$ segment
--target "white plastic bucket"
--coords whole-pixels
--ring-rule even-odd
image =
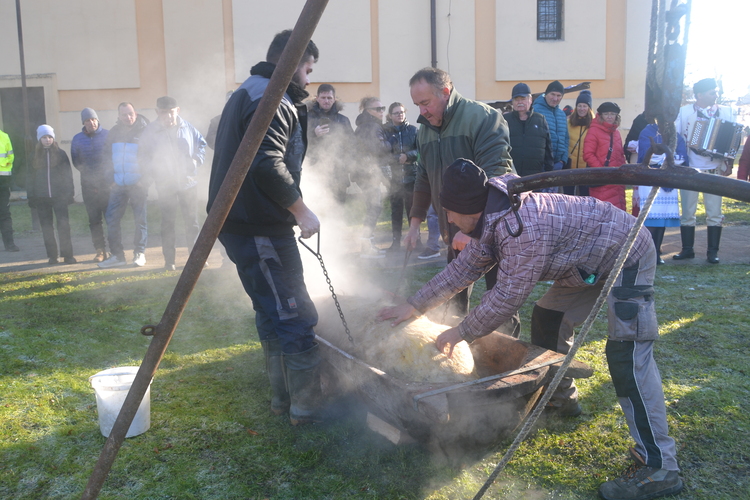
[[[127,366],[108,369],[89,377],[89,381],[95,390],[100,430],[104,437],[108,437],[134,380],[139,367],[135,366]],[[136,436],[145,432],[150,428],[150,383],[127,433],[125,438]]]

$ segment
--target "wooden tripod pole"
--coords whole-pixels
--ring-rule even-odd
[[[307,0],[267,88],[251,121],[185,266],[159,324],[154,327],[146,327],[141,331],[153,337],[133,383],[82,495],[83,500],[96,499],[115,459],[140,404],[165,352],[202,270],[262,141],[327,4],[328,0]]]

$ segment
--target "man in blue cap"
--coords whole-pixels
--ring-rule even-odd
[[[544,116],[531,110],[532,100],[531,90],[526,83],[518,83],[512,89],[512,105],[513,111],[503,115],[508,124],[511,148],[510,154],[515,168],[518,175],[525,176],[552,170],[554,165],[551,148],[551,139],[547,122]]]

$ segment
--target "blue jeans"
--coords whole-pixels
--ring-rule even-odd
[[[438,216],[432,204],[430,206],[427,215],[428,237],[426,247],[431,250],[437,252],[441,249],[439,243],[440,235]]]
[[[111,190],[106,215],[110,253],[124,260],[124,248],[122,242],[121,225],[120,223],[129,202],[132,209],[135,227],[133,244],[135,252],[144,253],[147,242],[147,190],[139,185],[123,186],[115,185]]]
[[[283,354],[295,354],[303,352],[313,347],[315,334],[313,328],[318,322],[317,311],[309,296],[304,281],[302,263],[294,235],[278,237],[248,236],[220,233],[219,239],[226,249],[228,257],[235,263],[239,277],[256,313],[255,318],[259,338],[263,341],[279,339]]]

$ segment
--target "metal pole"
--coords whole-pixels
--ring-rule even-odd
[[[21,0],[16,0],[17,33],[18,35],[19,54],[22,90],[22,102],[24,121],[24,145],[27,164],[29,160],[29,121],[28,100],[26,79],[24,47],[20,1]]]
[[[268,86],[250,123],[226,176],[168,304],[158,325],[143,327],[142,333],[154,336],[111,432],[106,442],[81,498],[87,500],[96,498],[109,472],[142,399],[159,365],[217,237],[276,111],[329,0],[307,0]]]

